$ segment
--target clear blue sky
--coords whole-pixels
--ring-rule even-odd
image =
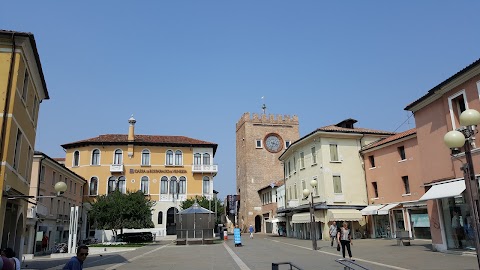
[[[215,160],[219,167],[214,187],[222,197],[235,192],[235,124],[244,112],[260,112],[264,95],[268,113],[298,115],[300,122],[300,136],[305,135],[319,127],[336,123],[347,118],[358,119],[357,126],[392,131],[402,131],[415,127],[413,118],[406,122],[409,113],[403,110],[405,106],[424,95],[430,89],[480,57],[479,1],[275,1],[4,1],[0,10],[0,28],[34,33],[51,99],[41,103],[36,149],[54,157],[65,157],[61,144],[109,133],[128,133],[128,117],[134,113],[137,134],[168,135],[182,135],[219,144]]]

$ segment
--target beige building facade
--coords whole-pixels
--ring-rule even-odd
[[[49,97],[34,36],[30,33],[0,30],[0,163],[0,235],[1,247],[11,247],[21,258],[25,239],[25,231],[28,202],[21,196],[28,196],[30,181],[32,160],[34,153],[40,103]]]
[[[77,229],[78,240],[82,239],[86,239],[85,228],[86,230],[86,214],[83,208],[83,201],[84,189],[86,185],[84,178],[73,172],[54,159],[41,152],[35,151],[33,161],[29,195],[33,197],[29,201],[27,213],[26,236],[24,250],[25,255],[29,254],[33,257],[33,254],[51,250],[56,243],[68,243],[71,213],[71,207],[79,206],[79,217],[77,221]],[[59,196],[55,190],[55,185],[60,182],[64,182],[67,186],[67,190]]]
[[[366,224],[360,212],[368,203],[363,166],[363,161],[359,153],[362,147],[380,139],[395,134],[390,132],[354,127],[356,120],[352,119],[347,119],[337,124],[323,127],[317,129],[294,142],[278,159],[283,163],[285,182],[286,208],[278,211],[286,214],[287,219],[286,226],[287,236],[303,239],[311,239],[309,203],[311,202],[311,197],[303,198],[303,190],[308,189],[313,195],[316,235],[316,239],[329,239],[328,227],[332,221],[347,221],[355,230]],[[317,180],[317,187],[312,189],[311,180]]]
[[[152,220],[155,227],[143,230],[152,232],[157,236],[172,235],[176,233],[174,216],[180,210],[180,203],[188,198],[205,196],[209,199],[213,199],[214,192],[213,187],[215,177],[218,171],[218,166],[214,162],[217,144],[182,136],[136,135],[135,130],[136,121],[132,116],[129,120],[128,134],[109,134],[61,145],[66,151],[65,166],[77,174],[85,178],[88,184],[88,189],[85,194],[87,202],[94,201],[97,196],[107,194],[115,190],[119,190],[124,193],[128,191],[136,192],[140,190],[156,203],[152,211]],[[109,240],[110,235],[103,232],[99,236],[97,231],[95,237],[104,241]],[[87,224],[91,230],[87,233],[93,237],[94,229],[91,224]]]
[[[244,113],[236,124],[236,186],[240,205],[237,218],[239,227],[245,231],[251,225],[255,226],[255,232],[265,232],[264,220],[270,217],[263,217],[262,206],[262,202],[258,192],[261,189],[283,178],[283,170],[282,163],[277,159],[280,155],[291,143],[299,138],[299,132],[298,128],[299,122],[297,116],[279,115],[275,116],[271,114],[256,114]]]

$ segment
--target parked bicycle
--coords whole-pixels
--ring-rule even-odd
[[[68,251],[68,247],[66,243],[59,243],[55,244],[52,248],[52,253],[67,253]]]

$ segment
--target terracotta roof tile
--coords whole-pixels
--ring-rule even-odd
[[[215,152],[218,145],[214,143],[209,142],[191,138],[183,136],[171,136],[149,135],[134,135],[134,145],[177,145],[179,146],[184,145],[209,146],[213,147]],[[103,144],[112,145],[116,144],[120,145],[124,145],[129,143],[128,139],[128,135],[124,134],[106,134],[100,136],[70,143],[64,144],[61,146],[66,149],[67,149],[83,145],[99,145]]]
[[[362,150],[363,151],[369,149],[395,141],[413,134],[416,134],[416,128],[414,128],[409,130],[381,139],[376,141],[370,144],[363,147]]]
[[[378,130],[363,128],[348,128],[340,127],[336,125],[328,125],[330,126],[326,126],[316,129],[316,131],[336,132],[353,133],[360,133],[373,134],[388,135],[392,135],[397,133],[393,132]]]

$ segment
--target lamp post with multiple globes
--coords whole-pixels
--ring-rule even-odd
[[[308,198],[310,196],[311,201],[310,202],[310,226],[311,228],[310,233],[312,241],[312,248],[313,250],[317,250],[316,231],[315,225],[314,206],[313,195],[313,191],[317,186],[318,182],[314,179],[310,182],[311,188],[312,186],[312,191],[308,190],[310,189],[305,189],[303,190],[303,194],[304,198]]]
[[[456,150],[464,146],[464,150],[466,163],[461,166],[462,171],[463,169],[467,201],[470,207],[472,219],[473,219],[472,224],[474,232],[474,238],[477,257],[477,262],[480,268],[480,243],[479,238],[480,234],[479,227],[479,186],[478,181],[475,176],[471,151],[472,146],[475,142],[475,135],[477,132],[476,127],[480,122],[480,114],[478,111],[471,109],[466,109],[460,116],[460,123],[461,127],[456,130],[451,131],[444,135],[444,143],[450,148]]]

